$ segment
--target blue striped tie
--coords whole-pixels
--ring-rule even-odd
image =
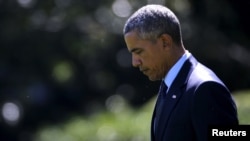
[[[160,87],[158,95],[159,95],[158,97],[156,110],[155,123],[155,130],[158,125],[159,120],[160,118],[160,114],[161,114],[164,102],[164,100],[166,96],[167,87],[164,81],[162,81]]]

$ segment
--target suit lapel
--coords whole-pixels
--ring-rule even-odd
[[[155,120],[156,112],[156,108],[159,104],[159,92],[158,92],[156,104],[155,104],[152,117],[151,122],[151,141],[154,141],[155,139],[155,127],[156,129]]]
[[[154,109],[151,121],[151,141],[155,141],[155,130],[154,132],[155,128],[155,115],[156,107],[155,105]],[[157,99],[158,99],[158,98],[157,97]],[[156,103],[157,103],[157,102],[156,101]]]
[[[176,104],[177,104],[181,97],[183,93],[183,89],[182,91],[183,85],[184,87],[186,83],[189,75],[192,71],[193,66],[196,61],[194,58],[195,57],[190,56],[190,58],[185,62],[177,76],[168,91],[166,98],[164,102],[164,107],[161,114],[159,121],[159,123],[160,123],[156,129],[156,138],[157,140],[161,140],[162,137],[165,129],[166,129],[168,122],[170,116]]]

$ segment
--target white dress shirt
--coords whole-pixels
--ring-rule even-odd
[[[182,56],[170,70],[167,74],[164,79],[164,81],[168,88],[170,88],[171,86],[171,85],[179,72],[185,61],[189,58],[191,54],[190,52],[186,50],[186,51]],[[166,90],[168,91],[170,89]]]

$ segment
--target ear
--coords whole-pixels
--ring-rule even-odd
[[[173,41],[171,36],[168,34],[162,34],[160,37],[160,38],[162,42],[163,47],[171,47],[173,45]]]

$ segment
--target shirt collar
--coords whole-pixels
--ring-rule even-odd
[[[164,81],[168,88],[170,88],[171,85],[179,72],[185,61],[190,57],[191,53],[189,51],[185,51],[185,52],[182,56],[175,64],[170,70],[167,74],[164,79]]]

